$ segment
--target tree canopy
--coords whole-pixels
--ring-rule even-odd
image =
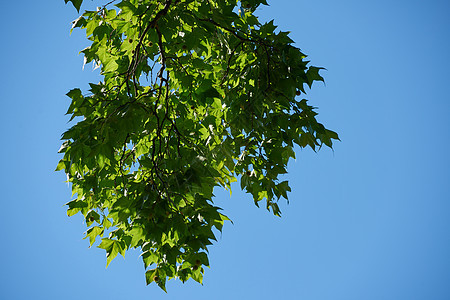
[[[72,99],[67,113],[77,122],[63,134],[60,152],[64,154],[56,169],[66,171],[73,193],[73,200],[68,203],[68,215],[83,214],[87,226],[86,237],[92,247],[98,237],[102,239],[98,247],[107,250],[107,266],[119,253],[124,255],[127,249],[140,248],[145,267],[147,284],[154,282],[165,291],[166,279],[178,278],[183,282],[191,278],[201,283],[205,266],[209,266],[207,248],[228,219],[214,203],[214,187],[221,187],[231,190],[231,184],[239,179],[242,189],[251,194],[256,205],[262,203],[278,217],[280,212],[277,202],[280,198],[288,199],[289,186],[287,181],[281,181],[280,175],[285,174],[288,161],[295,157],[294,145],[315,150],[325,145],[330,147],[338,135],[317,122],[315,109],[302,97],[315,81],[323,81],[318,67],[310,66],[304,54],[294,45],[287,32],[277,30],[273,21],[262,24],[254,14],[258,5],[267,5],[265,0],[234,1],[230,0],[123,0],[104,3],[94,11],[86,11],[74,21],[72,28],[83,28],[91,45],[82,50],[85,63],[94,63],[103,77],[100,83],[90,83],[89,92],[74,88],[66,94]],[[79,12],[83,0],[64,0],[72,3]]]

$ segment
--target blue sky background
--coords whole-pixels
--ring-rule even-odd
[[[68,128],[66,112],[69,102],[64,93],[75,87],[86,89],[88,81],[98,82],[97,74],[88,67],[82,72],[82,56],[76,54],[87,45],[81,30],[69,36],[70,21],[78,17],[75,8],[58,1],[44,1],[4,2],[0,25],[2,32],[0,94],[3,115],[0,121],[1,196],[0,299],[215,299],[305,299],[309,300],[450,299],[450,182],[449,135],[450,2],[441,0],[339,1],[269,0],[270,6],[257,11],[262,20],[274,19],[282,31],[292,31],[291,36],[316,66],[325,66],[326,86],[317,84],[308,95],[311,103],[319,108],[319,120],[340,134],[342,142],[336,143],[334,152],[326,148],[318,153],[297,149],[297,159],[290,164],[288,178],[291,184],[290,204],[281,203],[283,218],[277,218],[253,205],[249,196],[235,189],[231,199],[226,192],[217,191],[217,203],[235,223],[226,225],[218,242],[210,248],[211,269],[207,269],[203,286],[194,282],[169,281],[167,295],[154,285],[146,286],[143,265],[136,252],[115,259],[107,269],[104,249],[88,248],[88,241],[82,239],[85,228],[81,215],[67,218],[64,205],[71,198],[64,174],[53,172],[59,159],[60,134]]]

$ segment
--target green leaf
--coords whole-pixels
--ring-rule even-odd
[[[149,250],[141,254],[144,264],[145,268],[153,264],[156,264],[159,260],[157,254],[152,251]]]
[[[58,163],[57,167],[56,167],[55,171],[59,171],[65,169],[65,162],[64,160],[60,160]]]
[[[157,275],[157,270],[155,269],[150,270],[146,271],[145,275],[146,277],[146,282],[148,286],[152,282],[160,280],[159,279],[159,277]]]
[[[319,71],[325,68],[310,66],[306,74],[307,79],[307,83],[310,88],[311,88],[314,81],[320,81],[324,82],[324,78],[319,74]]]
[[[288,181],[283,181],[277,185],[277,188],[281,195],[286,199],[288,199],[287,192],[291,192],[291,189],[288,184]]]
[[[90,246],[88,247],[91,247],[95,241],[97,236],[102,236],[104,229],[97,226],[95,226],[90,228],[86,231],[86,235],[84,239],[89,238]]]
[[[80,17],[73,21],[72,22],[72,27],[70,31],[71,34],[73,30],[73,29],[79,27],[83,28],[84,27],[85,27],[87,23],[86,24],[86,19],[82,16],[80,16]]]
[[[77,12],[79,12],[81,5],[83,1],[84,0],[64,0],[66,4],[70,1],[77,10]]]
[[[83,209],[88,207],[87,203],[86,203],[82,201],[74,200],[67,203],[65,204],[69,206],[69,207],[67,211],[67,214],[69,217],[74,215],[83,210]]]
[[[126,249],[125,250],[124,244],[122,241],[114,240],[106,238],[103,238],[101,243],[98,247],[98,248],[105,249],[107,253],[107,262],[106,266],[107,268],[110,263],[119,253],[120,253],[123,257]]]
[[[134,248],[135,247],[140,243],[138,242],[145,240],[145,233],[142,227],[133,227],[129,233],[131,235],[132,239],[130,245],[130,247]]]
[[[85,218],[87,226],[91,226],[94,221],[98,221],[96,222],[100,223],[100,216],[96,211],[92,210],[90,211],[89,211]]]

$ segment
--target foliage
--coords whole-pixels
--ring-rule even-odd
[[[279,217],[280,212],[277,201],[291,190],[287,181],[280,181],[279,176],[285,173],[289,159],[295,157],[294,145],[318,149],[324,144],[330,147],[337,134],[316,121],[314,108],[304,99],[297,100],[314,81],[323,81],[317,67],[309,66],[304,54],[292,44],[287,32],[277,32],[273,21],[261,25],[254,13],[259,4],[267,4],[265,0],[250,0],[243,2],[228,0],[125,0],[110,2],[93,11],[87,11],[73,22],[73,28],[84,28],[91,45],[83,50],[85,61],[100,68],[103,81],[97,84],[91,83],[89,93],[83,94],[80,89],[73,89],[67,95],[72,99],[67,114],[79,121],[62,135],[64,142],[60,150],[64,155],[56,169],[66,171],[75,198],[67,204],[69,217],[81,211],[89,228],[86,233],[92,247],[98,236],[102,240],[98,247],[107,250],[107,266],[119,253],[124,255],[127,249],[140,248],[145,266],[147,283],[154,282],[165,290],[166,279],[180,278],[183,282],[191,278],[201,283],[205,265],[209,265],[207,248],[215,239],[214,230],[220,230],[227,219],[213,203],[213,189],[218,186],[231,189],[231,183],[240,179],[241,188],[252,195],[256,205],[265,200],[265,207]],[[79,10],[83,0],[64,0],[72,3]]]

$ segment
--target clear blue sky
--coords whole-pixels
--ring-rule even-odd
[[[155,286],[145,286],[143,265],[136,252],[116,258],[106,270],[105,252],[97,248],[88,249],[88,241],[82,239],[85,228],[81,216],[66,217],[64,205],[71,198],[64,174],[53,172],[59,158],[60,134],[68,128],[66,112],[69,103],[64,94],[73,87],[86,88],[89,81],[98,81],[96,73],[87,68],[82,72],[82,56],[76,53],[87,45],[80,31],[69,36],[70,21],[77,17],[75,8],[58,1],[4,2],[0,22],[2,30],[0,93],[3,116],[0,120],[1,196],[0,299],[199,299],[252,299],[363,300],[439,300],[450,299],[450,119],[449,71],[450,67],[450,2],[442,0],[417,1],[295,0],[269,0],[270,6],[257,11],[263,20],[275,19],[281,30],[289,30],[298,47],[308,54],[314,65],[325,67],[326,86],[317,84],[308,95],[311,103],[319,108],[319,120],[340,134],[342,142],[336,144],[334,152],[325,148],[317,154],[309,150],[297,150],[297,160],[290,164],[288,177],[293,188],[289,205],[282,203],[283,217],[277,218],[254,206],[249,196],[236,190],[231,198],[226,193],[217,192],[217,203],[235,223],[226,225],[218,242],[210,250],[211,269],[207,269],[203,286],[196,283],[169,282],[167,295]]]

